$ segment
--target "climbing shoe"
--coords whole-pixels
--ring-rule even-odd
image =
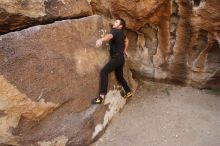
[[[104,103],[104,98],[103,98],[100,96],[96,98],[91,102],[94,104],[100,104]]]
[[[132,92],[127,92],[123,97],[123,98],[127,99],[133,96],[133,93]]]

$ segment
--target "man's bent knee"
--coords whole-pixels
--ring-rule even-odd
[[[108,74],[108,72],[103,68],[100,73],[102,77],[103,76]]]

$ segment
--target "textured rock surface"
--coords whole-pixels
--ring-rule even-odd
[[[94,12],[99,14],[104,13],[103,16],[111,18],[123,17],[127,23],[127,35],[130,41],[130,66],[138,78],[142,77],[148,79],[186,85],[191,85],[197,87],[210,87],[219,88],[220,86],[219,76],[220,68],[220,32],[220,0],[214,0],[205,1],[201,0],[134,0],[130,1],[122,0],[111,0],[103,2],[96,0],[92,0],[91,4]],[[108,8],[104,7],[102,3],[109,3]],[[110,17],[107,15],[111,14]]]
[[[43,145],[56,143],[57,139],[61,144],[72,145],[84,145],[90,143],[104,128],[112,117],[106,110],[115,106],[91,106],[91,100],[98,94],[99,78],[100,69],[107,60],[108,52],[106,47],[100,48],[95,48],[95,40],[103,35],[104,30],[108,28],[106,24],[102,20],[100,16],[92,16],[76,20],[68,20],[57,22],[44,26],[38,26],[17,32],[10,33],[0,36],[0,92],[0,108],[1,114],[0,119],[1,123],[0,128],[0,143],[16,144],[25,145],[36,144]],[[120,103],[111,103],[107,99],[106,104],[111,105],[117,105],[111,113],[117,112],[124,104],[125,100],[121,106],[117,106]],[[121,98],[119,93],[114,90],[114,94],[109,94],[107,98],[117,97]],[[102,128],[97,131],[96,125],[100,124]]]
[[[48,23],[52,21],[63,19],[88,16],[92,14],[92,10],[89,4],[86,0],[33,0],[1,0],[0,5],[0,34],[6,33],[17,29],[20,29],[34,25],[44,23]]]
[[[150,23],[156,24],[160,24],[161,21],[160,18],[166,16],[164,17],[169,16],[169,9],[165,6],[170,5],[170,2],[166,2],[165,0],[156,1],[158,0],[133,0],[129,1],[123,0],[103,0],[105,1],[99,0],[91,0],[91,3],[93,10],[94,13],[103,14],[103,12],[105,16],[116,17],[121,17],[125,19],[127,24],[127,28],[137,30],[144,26],[145,24]]]
[[[92,7],[92,11],[97,14],[103,15],[108,18],[112,18],[112,15],[110,7],[111,6],[111,2],[108,0],[91,0],[90,3],[90,4]]]
[[[208,1],[202,1],[195,6],[194,5],[193,11],[192,18],[191,16],[192,33],[192,37],[190,43],[190,49],[189,54],[190,58],[188,62],[188,63],[193,71],[191,74],[192,78],[192,84],[198,84],[202,83],[209,87],[220,87],[220,51],[220,11],[219,13],[220,5],[220,1],[216,0],[210,0]]]

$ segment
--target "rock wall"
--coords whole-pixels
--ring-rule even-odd
[[[127,23],[127,35],[130,41],[130,66],[136,78],[140,79],[140,78],[144,79],[176,84],[187,85],[202,88],[219,88],[220,86],[219,78],[220,66],[220,18],[220,0],[165,0],[134,0],[130,1],[122,0],[105,0],[104,2],[99,0],[92,0],[91,3],[94,13],[101,14],[109,19],[121,17],[125,19]]]
[[[31,144],[35,145],[39,144],[44,146],[47,143],[52,144],[58,140],[65,145],[86,145],[92,142],[101,131],[103,131],[112,117],[125,103],[118,91],[112,91],[107,95],[106,106],[91,106],[91,100],[97,96],[99,88],[99,74],[101,67],[105,64],[108,59],[108,52],[105,45],[101,48],[96,48],[95,43],[96,39],[102,36],[108,29],[108,24],[104,22],[100,16],[91,16],[79,19],[59,21],[52,24],[36,26],[17,32],[10,33],[0,36],[0,98],[0,110],[1,114],[0,119],[1,123],[0,128],[0,144],[27,145]],[[111,82],[109,88],[113,90],[112,86],[117,84],[111,75]],[[107,100],[114,97],[114,100]],[[115,100],[120,102],[113,102]]]
[[[51,23],[56,20],[59,20],[71,18],[83,17],[92,15],[92,11],[91,7],[87,1],[85,0],[31,0],[1,0],[0,5],[0,34],[3,34],[12,31],[18,30],[29,27],[35,25],[42,24]]]

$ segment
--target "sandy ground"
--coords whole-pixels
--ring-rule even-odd
[[[136,95],[131,98],[120,113],[115,116],[106,130],[104,135],[95,143],[90,146],[220,146],[220,94],[209,90],[200,90],[189,87],[182,87],[163,84],[148,83],[144,82],[138,89]]]

